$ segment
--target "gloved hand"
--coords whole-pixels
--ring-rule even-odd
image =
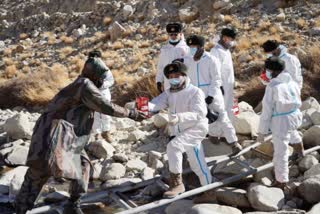
[[[175,114],[171,114],[170,116],[169,114],[169,123],[168,124],[172,126],[176,125],[179,121],[179,117]]]
[[[209,109],[207,109],[207,113],[206,117],[208,118],[209,125],[210,124],[214,122],[219,118],[219,114],[216,112],[214,112]]]
[[[157,88],[159,93],[162,93],[163,92],[162,87],[162,83],[161,82],[157,82]]]
[[[256,141],[259,142],[264,143],[265,141],[265,134],[258,133],[258,136]]]
[[[134,120],[137,121],[141,121],[148,118],[146,115],[136,109],[130,109],[129,114],[129,118]]]
[[[223,96],[225,93],[223,86],[221,86],[220,89],[222,93]]]
[[[206,104],[210,105],[213,101],[214,98],[211,96],[209,96],[205,98],[205,100]]]

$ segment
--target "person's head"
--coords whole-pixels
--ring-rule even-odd
[[[262,48],[263,48],[265,53],[266,53],[268,57],[275,56],[279,56],[281,51],[280,52],[279,45],[278,41],[274,40],[268,40],[262,44]]]
[[[108,68],[105,64],[100,57],[101,57],[101,52],[99,51],[93,51],[89,53],[88,58],[85,63],[84,67],[81,74],[82,77],[85,77],[91,80],[98,88],[102,86],[105,75],[108,70]]]
[[[285,62],[279,58],[275,56],[271,56],[273,57],[269,57],[265,62],[266,75],[269,79],[276,78],[285,68]]]
[[[204,37],[196,35],[192,35],[188,37],[186,41],[188,46],[189,46],[190,49],[190,53],[193,57],[194,55],[197,51],[200,48],[204,48],[205,42],[205,41]]]
[[[176,87],[181,85],[185,80],[186,75],[187,77],[187,66],[183,63],[181,61],[175,60],[173,62],[165,66],[164,71],[165,76],[169,79],[169,84],[170,82],[171,87]]]
[[[166,30],[167,32],[169,37],[169,41],[175,43],[175,42],[179,42],[181,39],[182,35],[181,31],[182,33],[182,24],[178,23],[169,23],[168,25],[167,23]]]
[[[234,40],[235,40],[237,34],[235,29],[231,28],[223,28],[221,32],[220,41],[220,42],[224,47],[228,49],[234,46],[235,44]]]

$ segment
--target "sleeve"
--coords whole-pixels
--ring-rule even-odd
[[[157,112],[164,109],[168,108],[168,96],[165,91],[158,96],[151,100],[149,104],[149,111],[152,112]]]
[[[262,113],[260,117],[259,127],[258,132],[262,134],[268,134],[270,129],[272,116],[273,112],[273,94],[272,87],[267,86],[266,89],[265,94],[262,101]]]
[[[301,64],[298,58],[296,57],[294,57],[290,60],[292,61],[291,65],[292,63],[292,68],[290,69],[293,69],[294,75],[294,79],[298,84],[300,88],[301,89],[303,85],[303,78],[301,68]]]
[[[81,95],[81,99],[84,104],[90,109],[104,114],[113,116],[118,117],[128,117],[130,112],[126,109],[110,102],[106,100],[97,87],[90,81],[87,81],[82,91]]]
[[[192,104],[191,111],[189,112],[177,113],[178,119],[179,117],[179,123],[191,122],[192,121],[197,121],[206,117],[207,111],[207,107],[205,101],[205,96],[203,92],[199,90],[195,94],[192,99]]]
[[[105,76],[103,84],[100,89],[107,89],[111,87],[114,83],[114,79],[111,71],[109,69],[107,73],[106,74],[106,78]]]
[[[211,79],[209,88],[208,95],[209,96],[215,97],[215,95],[221,92],[220,88],[222,84],[221,75],[221,65],[219,61],[219,60],[216,59],[216,57],[212,57],[212,60],[210,60],[208,68],[209,70],[209,74]]]
[[[160,51],[160,53],[159,60],[157,66],[156,82],[160,82],[163,83],[164,81],[164,76],[163,72],[165,65],[164,66],[165,62],[164,63],[165,59],[165,54],[162,52],[164,52],[162,48]]]

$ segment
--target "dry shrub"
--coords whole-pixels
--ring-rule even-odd
[[[3,58],[3,61],[6,66],[9,66],[15,64],[12,58]]]
[[[28,38],[29,37],[28,34],[24,33],[21,33],[19,36],[20,40],[24,40]]]
[[[167,34],[163,34],[158,36],[155,38],[155,41],[160,43],[163,42],[167,41],[168,39],[168,35]]]
[[[64,35],[60,37],[60,39],[63,43],[68,44],[72,44],[74,41],[75,40],[71,37],[69,37]]]
[[[3,75],[3,77],[7,78],[11,78],[15,77],[18,73],[17,69],[15,65],[10,65],[6,67],[5,70],[2,75]]]
[[[224,22],[227,24],[232,22],[233,21],[233,17],[229,15],[225,15],[224,18]]]
[[[143,41],[139,43],[138,46],[140,48],[146,48],[151,46],[151,45],[150,41]]]
[[[113,43],[112,48],[113,50],[117,50],[125,48],[124,47],[123,43],[119,41],[117,41]]]
[[[66,68],[58,64],[54,64],[51,69],[47,67],[41,69],[33,73],[26,75],[22,75],[17,78],[9,80],[0,84],[0,108],[11,108],[17,106],[24,106],[28,107],[32,106],[45,105],[49,102],[58,91],[69,83],[68,75],[66,71]],[[8,101],[8,96],[10,98]]]
[[[316,26],[314,27],[320,27],[320,18],[317,18],[315,21],[314,25]]]
[[[123,40],[123,43],[125,47],[129,48],[133,48],[135,46],[135,42],[131,40]]]
[[[10,56],[12,54],[13,50],[12,48],[7,48],[3,50],[3,55],[6,56]]]
[[[61,49],[60,48],[59,55],[60,59],[64,59],[66,56],[71,54],[74,50],[71,46],[66,46],[68,47],[65,47]]]
[[[300,18],[296,21],[296,23],[299,29],[303,29],[306,25],[306,21],[304,19]]]
[[[276,34],[278,31],[277,27],[273,26],[270,26],[269,28],[269,32],[272,34]]]
[[[79,74],[82,70],[85,62],[86,61],[79,56],[75,56],[77,57],[72,57],[70,61],[71,65],[71,72],[76,72],[74,73]]]
[[[265,86],[261,83],[258,77],[254,78],[250,81],[248,81],[245,88],[244,89],[245,92],[240,96],[239,97],[239,102],[244,101],[248,103],[252,106],[255,107],[262,101],[264,94],[265,90]]]
[[[237,42],[236,49],[237,51],[241,51],[249,49],[251,46],[250,38],[249,38],[245,36],[243,37],[241,37]]]
[[[112,21],[112,18],[110,17],[105,17],[103,20],[103,24],[105,25],[109,25]]]
[[[258,31],[260,32],[264,31],[269,30],[270,25],[271,27],[271,23],[268,19],[268,21],[260,21],[258,25]]]

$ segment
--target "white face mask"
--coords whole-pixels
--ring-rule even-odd
[[[271,70],[266,70],[266,76],[270,81],[272,78],[272,72],[269,71]]]
[[[181,76],[177,78],[171,78],[170,77],[169,82],[171,86],[176,86],[180,85],[183,80],[183,77]]]
[[[190,55],[193,56],[194,56],[197,51],[197,48],[193,48],[195,47],[191,48],[190,49]]]
[[[230,41],[226,43],[225,44],[226,48],[229,49],[235,46],[236,44],[236,42],[234,41]]]
[[[178,39],[172,40],[174,39],[169,39],[169,42],[174,43],[176,43],[180,41],[180,39],[176,38]]]
[[[273,56],[273,54],[269,53],[265,55],[268,57],[266,58],[269,58]]]

